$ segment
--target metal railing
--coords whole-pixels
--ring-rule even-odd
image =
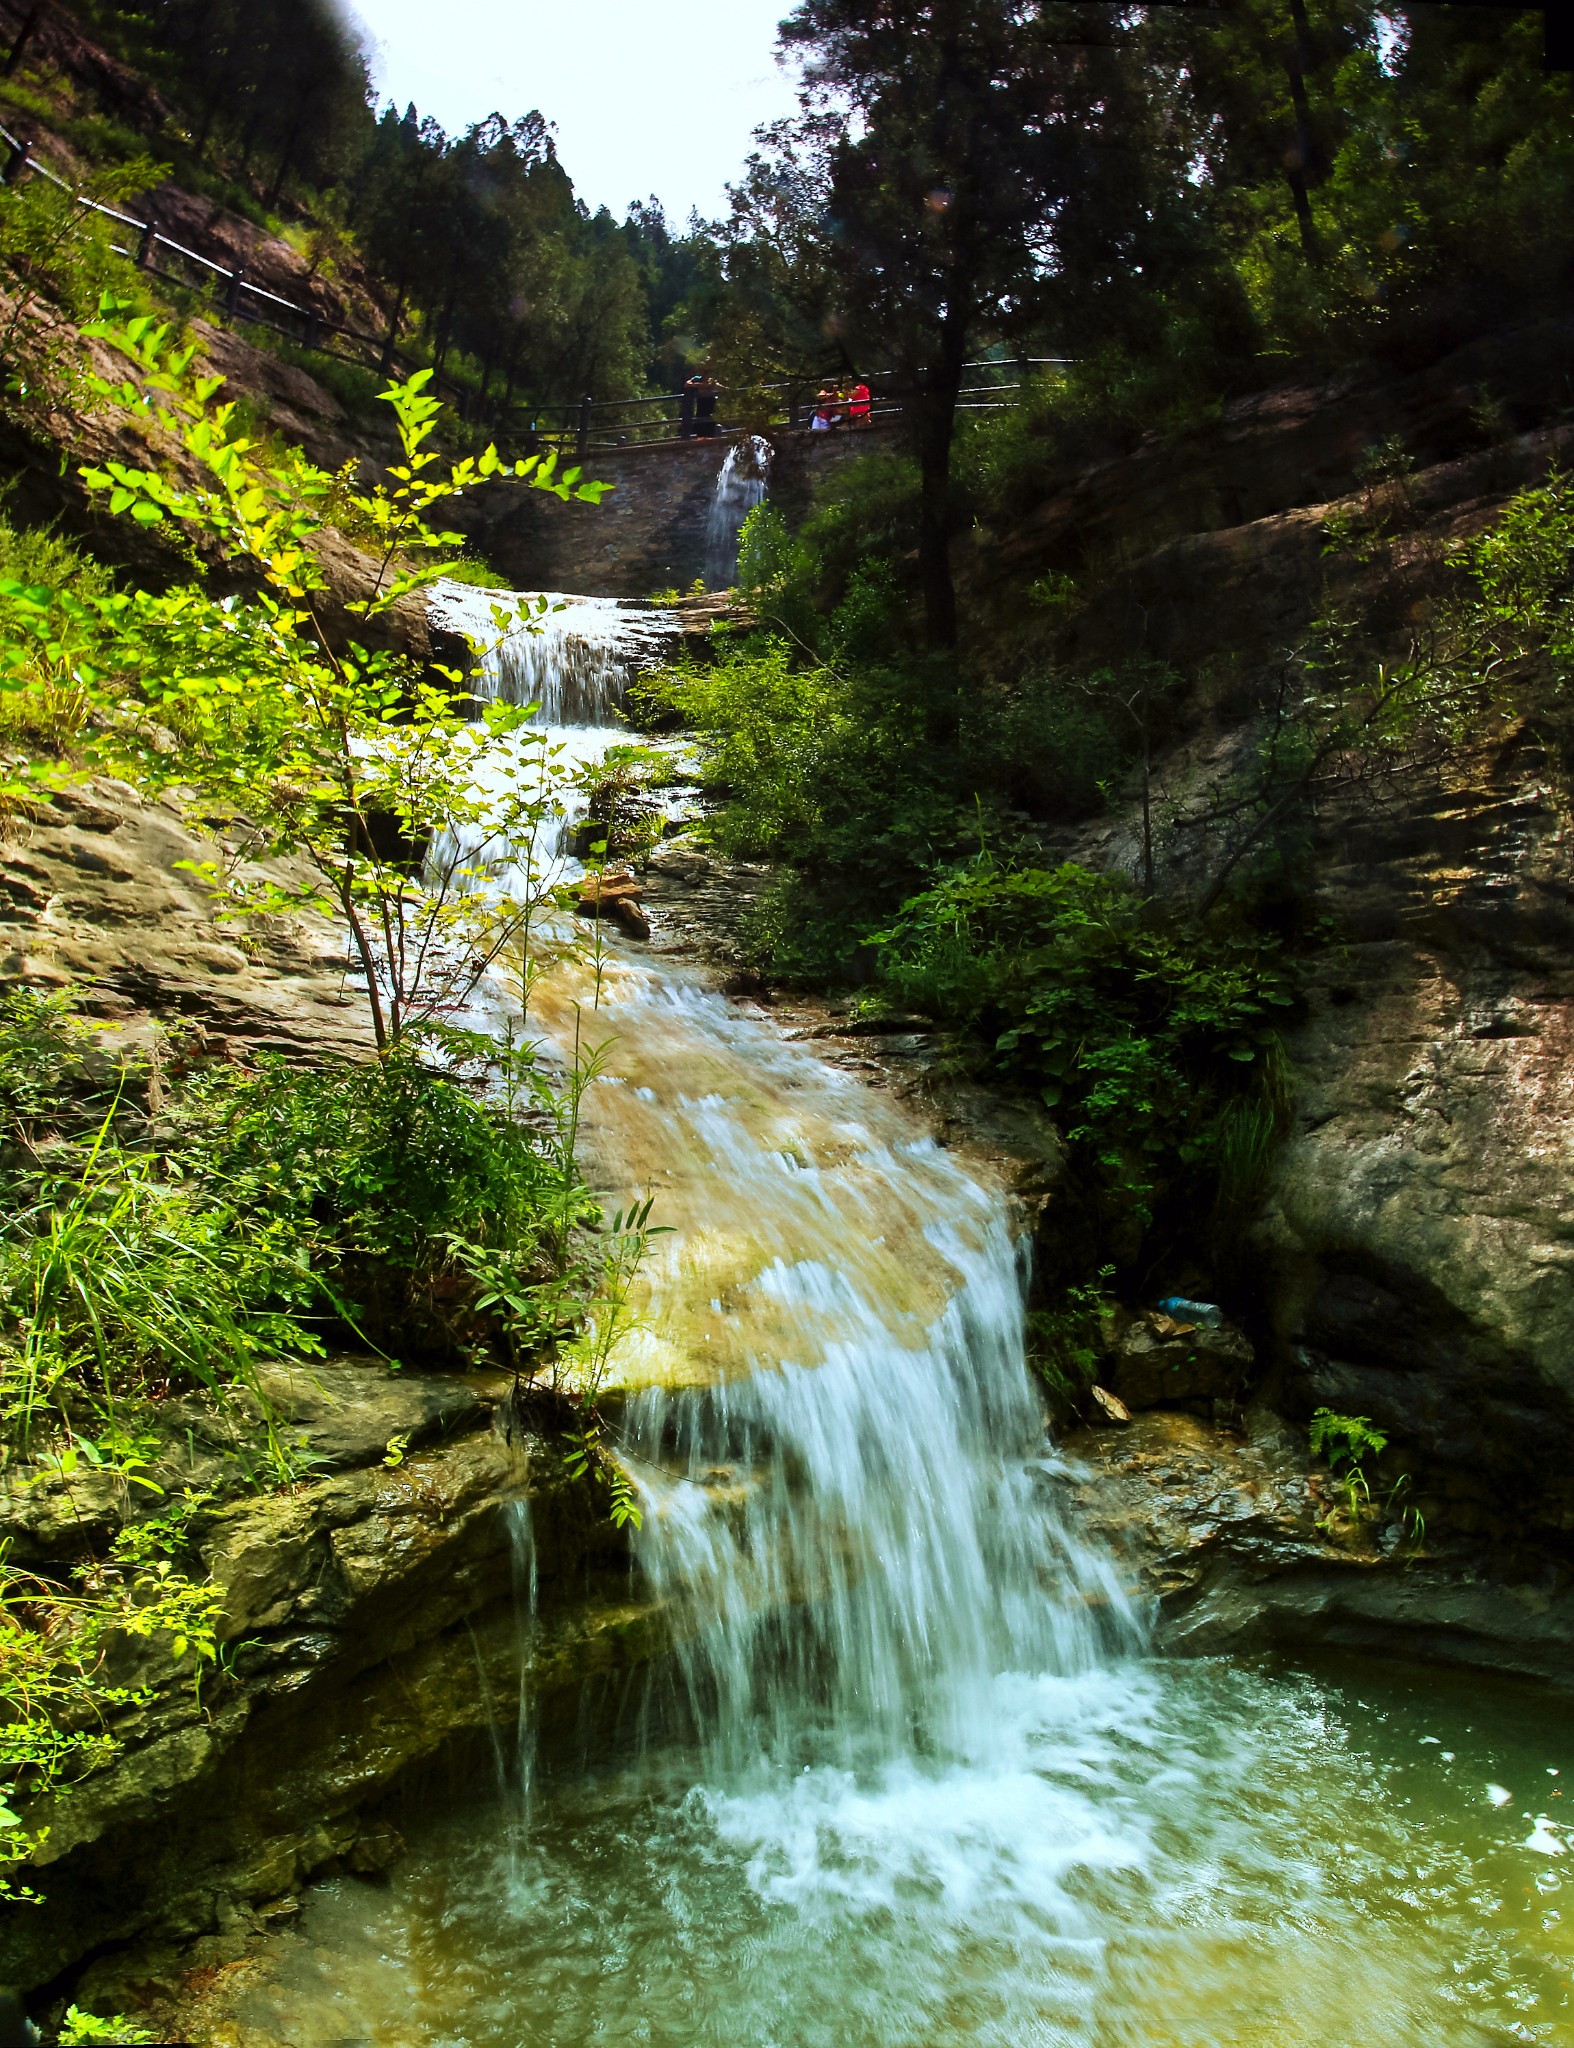
[[[689,437],[704,438],[711,432],[806,431],[816,409],[817,382],[811,380],[770,382],[720,389],[717,402],[733,426],[693,421],[679,392],[621,400],[584,399],[579,405],[536,406],[522,424],[540,444],[572,449],[577,455],[654,447]],[[1069,366],[1073,358],[982,359],[962,366],[976,381],[962,385],[957,409],[979,413],[1004,409],[1026,389],[1036,373]],[[873,373],[864,379],[872,394],[867,411],[857,420],[848,417],[846,399],[835,401],[831,431],[859,432],[879,422],[903,416],[911,402],[888,373]],[[842,380],[833,376],[824,381],[833,391]]]
[[[808,430],[820,386],[813,380],[737,386],[718,394],[735,424],[693,421],[681,392],[605,400],[588,395],[576,403],[535,405],[527,401],[489,401],[449,378],[434,373],[433,383],[456,404],[462,418],[480,425],[522,455],[554,449],[576,457],[649,447],[717,434]],[[368,333],[311,305],[303,306],[248,279],[245,264],[216,261],[163,233],[153,219],[141,220],[89,197],[33,154],[34,145],[0,125],[0,140],[8,154],[0,173],[0,183],[13,186],[27,174],[40,175],[71,196],[74,203],[126,231],[126,242],[111,241],[111,250],[153,278],[217,298],[225,319],[268,329],[304,350],[375,368],[379,375],[408,374],[418,367],[396,351],[397,319],[381,334]],[[1023,358],[970,361],[963,370],[982,377],[959,392],[959,409],[971,412],[999,410],[1021,393],[1035,373],[1066,366],[1070,358]],[[857,422],[842,415],[832,431],[859,432],[902,415],[909,406],[887,372],[864,378],[873,393],[868,410]]]
[[[395,348],[396,327],[381,334],[370,334],[311,305],[303,306],[248,279],[245,264],[219,262],[162,233],[155,220],[142,220],[91,198],[33,154],[34,145],[0,125],[0,140],[7,152],[0,182],[15,186],[25,174],[40,175],[70,195],[76,205],[127,231],[127,243],[111,241],[111,250],[148,274],[184,289],[216,295],[227,319],[265,327],[309,351],[360,363],[384,375],[417,367],[401,360]],[[444,387],[457,396],[462,388],[444,378]]]

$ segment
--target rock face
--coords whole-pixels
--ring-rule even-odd
[[[37,1986],[99,1951],[101,1974],[174,1941],[198,1942],[183,1961],[235,1952],[265,1908],[327,1864],[369,1869],[390,1852],[387,1826],[370,1810],[382,1794],[455,1738],[487,1727],[496,1702],[512,1702],[518,1681],[514,1543],[529,1518],[542,1591],[531,1684],[541,1696],[660,1646],[660,1620],[629,1597],[625,1548],[595,1494],[565,1484],[556,1457],[506,1404],[510,1383],[480,1375],[389,1375],[377,1360],[264,1368],[262,1386],[315,1476],[292,1490],[201,1511],[199,1545],[228,1594],[220,1628],[229,1675],[205,1680],[200,1695],[153,1642],[121,1645],[112,1681],[150,1687],[151,1702],[122,1725],[123,1755],[56,1803],[41,1876],[46,1905],[11,1912],[0,1932],[0,1980]],[[147,1047],[160,1026],[165,1059],[272,1051],[300,1060],[370,1055],[366,1003],[346,971],[342,935],[316,919],[271,922],[239,942],[186,866],[217,853],[200,820],[104,781],[60,793],[14,823],[0,851],[0,980],[74,988],[97,1027],[102,1057]],[[0,1532],[14,1564],[64,1579],[86,1554],[104,1552],[130,1507],[110,1476],[87,1474],[0,1493]],[[224,1456],[195,1403],[181,1461],[152,1473],[173,1499],[184,1486],[224,1488]]]
[[[1393,1438],[1384,1472],[1406,1474],[1431,1529],[1452,1531],[1527,1583],[1574,1560],[1574,1199],[1570,1012],[1574,996],[1574,865],[1561,778],[1529,732],[1506,721],[1442,769],[1359,797],[1329,796],[1308,828],[1297,882],[1333,940],[1311,964],[1307,1016],[1289,1036],[1296,1121],[1248,1252],[1264,1390],[1300,1422],[1318,1405],[1369,1418]],[[1566,459],[1571,437],[1563,402],[1571,324],[1565,319],[1483,338],[1438,361],[1318,386],[1285,387],[1227,405],[1217,422],[1064,466],[1014,532],[980,537],[962,567],[982,632],[1001,579],[1051,571],[1073,579],[1079,602],[1053,634],[1055,658],[1082,665],[1152,654],[1182,666],[1190,679],[1155,768],[1154,811],[1170,818],[1227,789],[1258,741],[1259,686],[1327,606],[1349,606],[1375,654],[1400,653],[1434,593],[1447,544],[1490,525],[1510,495]],[[1387,507],[1397,537],[1389,547],[1329,556],[1326,526],[1333,513],[1372,518],[1379,488],[1357,476],[1369,449],[1388,436],[1403,454]],[[1131,876],[1141,870],[1134,803],[1064,834],[1066,855]],[[1157,859],[1159,893],[1194,902],[1214,857],[1205,835],[1162,826]]]
[[[1107,1363],[1100,1369],[1104,1384],[1130,1410],[1203,1404],[1212,1412],[1217,1404],[1228,1409],[1239,1400],[1255,1362],[1253,1348],[1245,1335],[1227,1324],[1214,1329],[1177,1321],[1155,1309],[1132,1319],[1115,1340]]]
[[[487,560],[522,588],[638,599],[667,588],[687,590],[705,568],[707,527],[717,478],[732,442],[720,436],[590,453],[583,464],[588,474],[615,486],[599,507],[564,502],[524,486],[496,485],[460,503],[449,513]],[[772,491],[796,517],[849,457],[885,440],[881,433],[853,436],[773,430]]]
[[[0,979],[45,985],[83,984],[84,1006],[104,1021],[104,1047],[138,1042],[155,1016],[186,1019],[212,1053],[233,1039],[237,1048],[274,1050],[302,1057],[370,1051],[370,1033],[341,933],[322,919],[267,920],[242,928],[216,921],[212,896],[183,864],[215,859],[219,845],[173,801],[148,805],[123,785],[102,781],[65,790],[16,820],[0,850]]]
[[[978,532],[959,564],[982,615],[998,602],[1001,581],[1053,572],[1069,576],[1091,596],[1065,625],[1059,657],[1087,666],[1138,654],[1203,665],[1229,655],[1276,659],[1319,611],[1329,577],[1323,522],[1336,504],[1361,509],[1358,470],[1376,443],[1392,441],[1414,467],[1405,487],[1414,514],[1437,530],[1457,521],[1475,525],[1510,492],[1542,477],[1573,439],[1563,416],[1573,322],[1566,318],[1487,336],[1433,362],[1396,373],[1373,372],[1277,388],[1230,402],[1207,424],[1062,461],[1046,474],[1041,502],[1004,533]]]
[[[115,1650],[114,1680],[150,1687],[152,1700],[119,1728],[124,1754],[55,1803],[39,1876],[45,1904],[11,1913],[0,1931],[0,1978],[27,1986],[45,1983],[96,1951],[100,1987],[134,1986],[235,1955],[293,1889],[329,1867],[373,1872],[398,1852],[397,1835],[375,1810],[378,1799],[456,1738],[512,1719],[520,1679],[521,1621],[513,1599],[518,1543],[529,1537],[540,1581],[540,1609],[528,1635],[532,1697],[542,1700],[596,1673],[643,1661],[666,1642],[660,1614],[630,1594],[625,1549],[593,1491],[566,1483],[558,1459],[512,1410],[506,1379],[390,1377],[376,1360],[342,1360],[316,1369],[277,1369],[268,1390],[306,1437],[324,1475],[289,1490],[204,1512],[199,1540],[226,1597],[219,1628],[228,1670],[197,1689],[154,1639]],[[6,1500],[23,1532],[34,1553],[42,1541],[34,1502]]]
[[[1501,1542],[1574,1532],[1574,1121],[1574,868],[1567,826],[1524,742],[1512,735],[1475,777],[1388,821],[1356,821],[1328,836],[1324,898],[1351,937],[1344,959],[1320,975],[1309,1018],[1290,1045],[1301,1079],[1297,1122],[1259,1236],[1269,1267],[1275,1329],[1286,1375],[1318,1403],[1374,1417],[1440,1478],[1454,1517]]]
[[[1084,1531],[1109,1543],[1128,1566],[1130,1591],[1150,1602],[1156,1647],[1172,1653],[1210,1655],[1325,1646],[1422,1658],[1574,1685],[1574,1590],[1554,1576],[1501,1575],[1484,1565],[1475,1545],[1435,1540],[1379,1507],[1352,1517],[1336,1483],[1306,1455],[1305,1438],[1259,1407],[1234,1431],[1220,1431],[1195,1416],[1157,1411],[1136,1416],[1127,1428],[1080,1431],[1067,1444],[1068,1459],[1058,1479]]]

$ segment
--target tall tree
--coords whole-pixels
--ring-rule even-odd
[[[928,639],[936,647],[954,645],[958,624],[950,558],[952,446],[965,363],[986,332],[1006,333],[1031,321],[1053,261],[1055,223],[1085,165],[1084,18],[1094,10],[1044,6],[1036,0],[803,0],[782,26],[783,42],[804,59],[804,140],[819,147],[824,168],[823,232],[841,339],[859,358],[884,357],[908,396],[921,477],[919,564]],[[823,125],[828,114],[838,125],[829,139]]]

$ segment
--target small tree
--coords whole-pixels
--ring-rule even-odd
[[[343,916],[365,981],[380,1052],[464,1001],[490,964],[525,931],[544,890],[537,857],[545,826],[565,808],[554,748],[529,722],[536,707],[490,703],[470,719],[458,669],[426,671],[404,654],[336,644],[325,623],[326,576],[312,546],[333,481],[296,451],[262,446],[240,432],[234,406],[217,402],[221,380],[194,374],[191,350],[173,350],[167,327],[140,319],[88,329],[129,357],[135,376],[95,386],[179,447],[185,472],[113,462],[81,473],[112,513],[151,526],[165,523],[259,584],[254,598],[218,597],[200,583],[98,598],[13,583],[0,585],[0,622],[10,628],[6,683],[44,685],[92,707],[80,744],[90,762],[128,774],[144,789],[182,788],[224,819],[224,855],[199,869],[234,918],[311,911]],[[428,526],[431,509],[475,484],[507,473],[561,496],[595,503],[609,486],[555,473],[553,456],[505,464],[494,451],[445,466],[428,444],[440,411],[423,372],[381,394],[393,406],[404,455],[385,486],[351,494],[357,519],[380,543],[372,592],[348,608],[370,622],[440,578],[460,537]],[[494,606],[498,634],[516,628],[521,614]]]

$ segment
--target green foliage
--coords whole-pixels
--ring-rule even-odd
[[[470,587],[507,590],[513,587],[512,580],[480,558],[465,556],[447,566],[446,573],[448,580]]]
[[[577,1247],[598,1216],[573,1159],[573,1119],[585,1076],[571,1074],[566,1094],[550,1085],[526,1050],[448,1036],[445,1042],[403,1044],[379,1063],[304,1070],[268,1057],[249,1073],[218,1066],[192,1079],[165,1118],[173,1165],[187,1184],[276,1230],[336,1312],[389,1349],[489,1358],[497,1345],[512,1370],[533,1370],[546,1348],[569,1335],[596,1286]],[[455,1058],[502,1065],[501,1091],[478,1093],[452,1069]]]
[[[1113,1264],[1105,1263],[1090,1280],[1064,1288],[1053,1307],[1038,1308],[1029,1312],[1027,1329],[1029,1361],[1062,1409],[1071,1414],[1094,1381],[1102,1351],[1102,1324],[1115,1303],[1109,1288],[1117,1270]]]
[[[1370,1418],[1340,1415],[1324,1406],[1315,1411],[1308,1431],[1311,1454],[1325,1458],[1333,1475],[1344,1489],[1349,1513],[1355,1519],[1372,1496],[1364,1467],[1369,1456],[1375,1460],[1387,1449],[1388,1435],[1372,1425]]]
[[[6,1139],[28,1147],[40,1122],[58,1122],[74,1102],[94,1046],[93,1033],[75,1013],[73,998],[69,990],[37,990],[21,984],[0,995],[0,1105]]]
[[[1098,813],[1128,764],[1134,732],[1110,700],[1113,692],[1050,667],[1034,667],[979,707],[964,729],[972,769],[980,782],[1000,799],[1015,804],[1037,819],[1075,818]]]
[[[73,2003],[68,2009],[58,2037],[60,2048],[89,2048],[89,2044],[132,2044],[153,2043],[155,2036],[123,2015],[98,2017],[84,2011]]]
[[[1472,630],[1484,656],[1517,665],[1524,680],[1541,684],[1545,695],[1561,701],[1574,681],[1574,479],[1559,469],[1544,485],[1521,491],[1512,498],[1496,526],[1463,546],[1456,561],[1470,596],[1467,630]]]
[[[1220,1165],[1220,1116],[1227,1106],[1259,1086],[1276,1040],[1275,1019],[1293,1000],[1270,945],[1160,918],[1123,883],[1068,863],[1054,869],[1008,866],[986,852],[948,873],[904,905],[894,923],[876,936],[881,987],[891,1002],[935,1016],[981,1044],[991,1069],[1033,1089],[1056,1112],[1084,1173],[1126,1222],[1145,1229],[1166,1183],[1216,1184]]]
[[[105,595],[0,580],[1,686],[24,704],[69,702],[71,750],[153,792],[180,786],[238,824],[224,856],[199,870],[237,919],[308,910],[342,914],[352,931],[380,1048],[449,1012],[529,924],[541,892],[534,857],[546,824],[565,810],[552,747],[526,707],[492,703],[472,722],[457,704],[458,672],[431,677],[394,652],[335,651],[321,614],[329,583],[311,547],[335,483],[291,450],[260,447],[237,429],[234,407],[216,403],[220,380],[195,377],[189,350],[173,351],[166,328],[144,319],[94,330],[127,358],[135,377],[94,380],[105,396],[181,443],[197,481],[116,461],[83,473],[110,513],[151,528],[171,524],[200,547],[261,580],[259,597],[245,604],[196,584]],[[349,496],[378,562],[373,593],[348,607],[371,620],[434,582],[451,564],[423,559],[455,546],[458,537],[426,525],[434,506],[505,472],[561,497],[596,502],[606,488],[543,457],[505,465],[493,450],[444,466],[429,445],[440,411],[423,374],[387,390],[404,452],[388,483]],[[304,874],[268,865],[282,855],[304,864]],[[518,618],[494,607],[499,634]],[[411,851],[442,850],[422,867]],[[493,886],[506,870],[518,893]]]
[[[605,1446],[603,1427],[594,1421],[588,1429],[566,1435],[565,1473],[572,1480],[593,1479],[606,1488],[609,1498],[609,1515],[615,1527],[642,1527],[642,1513],[632,1481]]]
[[[772,597],[782,589],[793,566],[794,546],[785,518],[778,507],[765,498],[746,515],[739,535],[736,589],[755,604]]]
[[[729,797],[712,828],[716,842],[728,853],[746,857],[766,856],[806,834],[818,820],[825,761],[847,730],[840,679],[826,667],[796,667],[791,650],[782,641],[722,641],[712,662],[689,661],[646,687],[707,740],[706,782]]]
[[[111,282],[124,282],[123,263],[112,254],[112,224],[93,210],[92,201],[115,207],[160,183],[169,167],[140,154],[124,165],[98,170],[78,192],[67,191],[39,175],[0,187],[0,271],[7,276],[11,306],[0,332],[0,370],[8,403],[47,404],[64,395],[81,401],[86,396],[70,330],[60,331],[60,319],[86,321]]]
[[[22,1875],[49,1837],[49,1821],[33,1817],[69,1795],[81,1780],[112,1762],[122,1745],[114,1723],[129,1710],[147,1707],[154,1697],[150,1686],[127,1687],[105,1677],[106,1660],[131,1640],[161,1647],[166,1677],[179,1679],[188,1666],[194,1686],[218,1662],[217,1618],[225,1597],[222,1588],[190,1578],[168,1554],[184,1532],[177,1518],[121,1535],[108,1558],[81,1568],[75,1591],[12,1567],[0,1546],[0,1902],[36,1904],[40,1896]]]
[[[46,1177],[37,1199],[9,1216],[0,1235],[0,1325],[16,1332],[15,1348],[0,1356],[0,1426],[26,1455],[46,1418],[58,1415],[69,1427],[84,1405],[112,1421],[126,1404],[176,1385],[200,1386],[222,1406],[234,1386],[254,1387],[258,1359],[281,1351],[319,1351],[321,1346],[278,1301],[299,1308],[312,1294],[288,1241],[262,1219],[243,1220],[225,1203],[194,1201],[185,1189],[158,1180],[153,1159],[114,1146],[107,1116],[73,1179]],[[269,1427],[269,1445],[284,1472],[289,1460]]]

